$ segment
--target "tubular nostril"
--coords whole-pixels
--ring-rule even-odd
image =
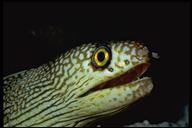
[[[151,55],[152,58],[159,59],[160,57],[158,53],[154,52],[152,52]]]
[[[144,47],[143,50],[143,55],[147,55],[149,52],[147,47]]]

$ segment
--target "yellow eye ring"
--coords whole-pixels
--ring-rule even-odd
[[[100,46],[100,47],[96,49],[93,55],[92,60],[92,64],[97,68],[103,68],[109,65],[111,58],[111,53],[110,49],[106,46]]]

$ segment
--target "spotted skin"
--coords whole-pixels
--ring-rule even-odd
[[[84,126],[98,119],[117,113],[147,94],[151,92],[153,85],[151,79],[147,77],[130,83],[96,91],[84,96],[89,90],[126,72],[138,64],[149,62],[148,53],[148,49],[140,43],[133,41],[111,41],[106,45],[111,49],[112,57],[109,65],[103,69],[96,69],[91,63],[91,58],[97,47],[97,43],[92,43],[84,44],[68,51],[67,53],[62,54],[55,60],[39,67],[17,73],[4,77],[3,96],[4,126],[15,126],[19,127],[24,126],[26,127],[31,126],[62,126],[66,127],[75,126]],[[114,85],[118,85],[118,83],[114,83]]]

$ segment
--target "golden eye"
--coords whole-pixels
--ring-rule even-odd
[[[99,46],[101,47],[97,48],[92,57],[92,64],[97,68],[103,68],[109,65],[111,58],[111,53],[110,49],[106,46]]]

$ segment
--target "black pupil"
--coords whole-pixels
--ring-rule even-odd
[[[99,52],[98,55],[98,59],[99,61],[103,61],[105,59],[104,52]]]

